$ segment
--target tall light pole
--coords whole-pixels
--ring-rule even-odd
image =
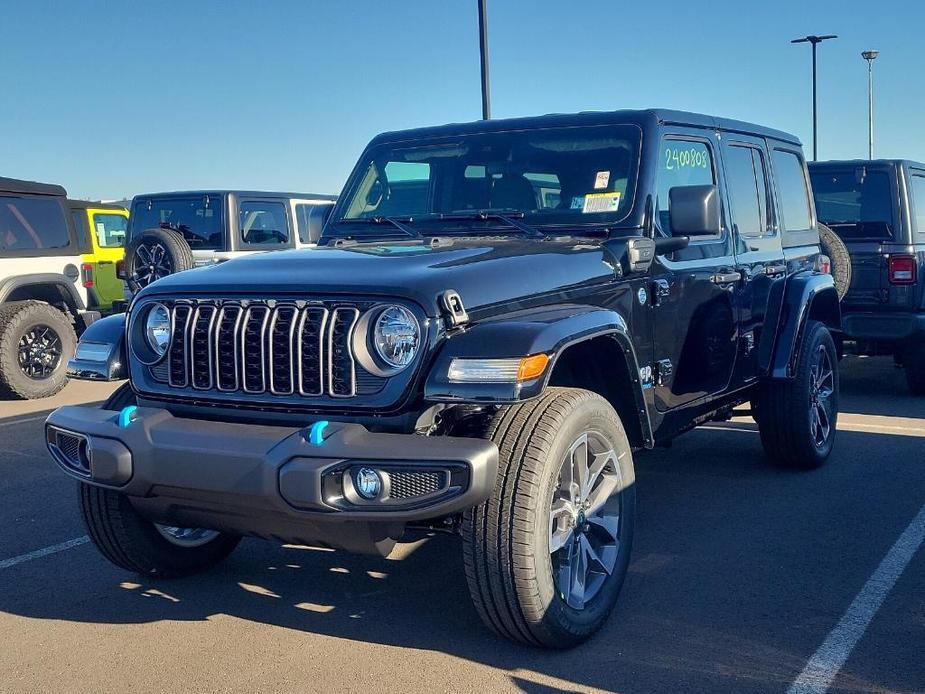
[[[490,119],[490,95],[489,72],[488,37],[487,16],[487,0],[477,0],[478,4],[478,15],[480,39],[481,88],[482,100],[482,118],[486,120]]]
[[[868,106],[869,154],[868,158],[873,160],[873,142],[874,138],[873,123],[873,96],[872,73],[872,63],[878,56],[880,51],[874,50],[867,50],[862,52],[862,58],[868,62]]]
[[[817,71],[816,67],[817,45],[826,40],[839,38],[835,35],[809,35],[802,38],[792,40],[791,43],[810,43],[812,46],[812,89],[813,111],[813,160],[817,160]]]

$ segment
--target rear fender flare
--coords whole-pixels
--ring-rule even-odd
[[[73,279],[64,274],[58,273],[35,273],[37,274],[20,275],[0,281],[0,304],[10,300],[17,300],[22,291],[31,288],[53,288],[61,294],[60,298],[74,312],[85,309],[85,304],[80,294],[75,286],[75,282],[80,278],[78,273]],[[75,264],[72,268],[79,273]],[[28,295],[26,298],[35,298]]]

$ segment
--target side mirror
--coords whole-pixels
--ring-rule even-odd
[[[669,216],[672,235],[680,237],[685,236],[718,236],[721,232],[721,221],[719,193],[716,185],[673,186],[669,191]]]

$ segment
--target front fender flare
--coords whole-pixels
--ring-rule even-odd
[[[125,342],[125,312],[108,316],[92,323],[82,334],[75,357],[67,362],[68,377],[79,380],[108,381],[123,380],[127,378],[127,358]],[[90,359],[82,353],[81,346],[88,343],[106,346],[109,350],[99,349],[99,358]]]
[[[430,367],[424,390],[424,399],[431,403],[512,404],[538,396],[546,388],[558,357],[572,345],[599,337],[610,337],[617,343],[624,355],[644,439],[648,446],[652,439],[652,430],[639,373],[639,365],[626,320],[617,312],[597,307],[578,305],[561,305],[517,312],[477,324],[447,338]],[[449,381],[448,373],[451,360],[455,358],[517,358],[540,353],[548,354],[551,362],[541,377],[521,383],[458,383]]]

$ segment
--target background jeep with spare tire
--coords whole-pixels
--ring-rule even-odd
[[[30,399],[51,396],[67,383],[66,363],[74,354],[78,334],[100,314],[88,309],[88,294],[80,278],[81,254],[89,240],[78,237],[67,203],[65,189],[59,186],[0,177],[0,398],[14,397]]]
[[[121,273],[133,293],[158,278],[198,266],[213,264],[255,252],[310,247],[317,244],[326,215],[330,212],[335,196],[318,194],[231,190],[208,190],[135,195],[132,202],[125,263]]]
[[[558,648],[576,645],[598,630],[611,611],[627,570],[633,537],[636,455],[706,421],[727,418],[737,405],[753,403],[764,447],[772,464],[804,470],[822,465],[833,449],[839,392],[834,336],[841,324],[833,277],[825,272],[800,142],[788,134],[749,124],[682,112],[653,110],[549,116],[445,126],[378,135],[364,151],[333,211],[317,249],[254,256],[165,278],[138,293],[126,323],[105,318],[86,335],[87,355],[73,364],[76,373],[103,378],[131,378],[102,409],[63,406],[48,418],[47,447],[62,469],[79,481],[81,506],[91,537],[106,558],[124,569],[164,577],[203,571],[227,556],[241,535],[385,554],[408,532],[440,530],[461,537],[466,576],[476,610],[494,632],[524,643]]]

